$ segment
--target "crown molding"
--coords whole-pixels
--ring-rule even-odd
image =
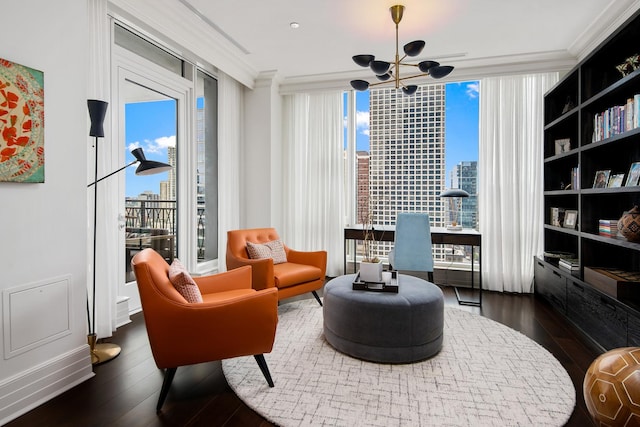
[[[593,51],[628,19],[640,9],[640,0],[612,0],[595,19],[576,39],[569,47],[568,51],[580,61],[590,54]]]
[[[194,11],[181,2],[172,0],[109,0],[109,14],[115,18],[132,24],[163,45],[168,46],[174,51],[179,52],[187,57],[194,56],[211,64],[249,88],[253,88],[255,80],[259,74],[245,58],[245,54],[235,45],[198,16]]]

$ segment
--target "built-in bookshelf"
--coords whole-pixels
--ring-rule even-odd
[[[618,234],[615,225],[624,212],[640,204],[640,49],[640,14],[638,12],[565,76],[545,95],[544,160],[544,255],[536,258],[536,292],[547,300],[605,349],[628,345],[640,345],[640,287],[616,285],[616,275],[599,277],[596,272],[636,272],[640,270],[640,244],[631,242]],[[559,262],[564,258],[572,262]],[[615,287],[625,288],[623,293]]]

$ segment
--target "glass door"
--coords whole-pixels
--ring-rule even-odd
[[[128,284],[135,280],[130,263],[132,256],[146,248],[152,248],[163,256],[168,263],[172,262],[177,253],[177,235],[176,168],[177,100],[161,93],[126,79],[122,86],[121,109],[124,113],[124,163],[128,164],[135,160],[130,151],[138,148],[142,148],[146,158],[172,165],[173,169],[168,172],[146,176],[135,176],[136,165],[127,168],[125,175],[125,219],[125,251],[124,282]]]

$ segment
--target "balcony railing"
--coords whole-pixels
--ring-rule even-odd
[[[125,204],[126,228],[128,232],[137,233],[142,233],[146,230],[157,229],[162,230],[166,230],[167,234],[177,236],[177,226],[176,219],[177,215],[176,200],[157,200],[135,199],[127,198]],[[205,209],[204,204],[199,204],[197,210],[197,227],[198,259],[204,259],[205,237],[205,230],[204,221]]]

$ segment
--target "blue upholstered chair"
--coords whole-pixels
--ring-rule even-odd
[[[412,272],[428,272],[428,281],[433,282],[433,274],[434,266],[430,228],[429,217],[428,213],[408,212],[402,212],[397,214],[395,230],[395,240],[393,248],[388,255],[390,267],[394,270]]]

